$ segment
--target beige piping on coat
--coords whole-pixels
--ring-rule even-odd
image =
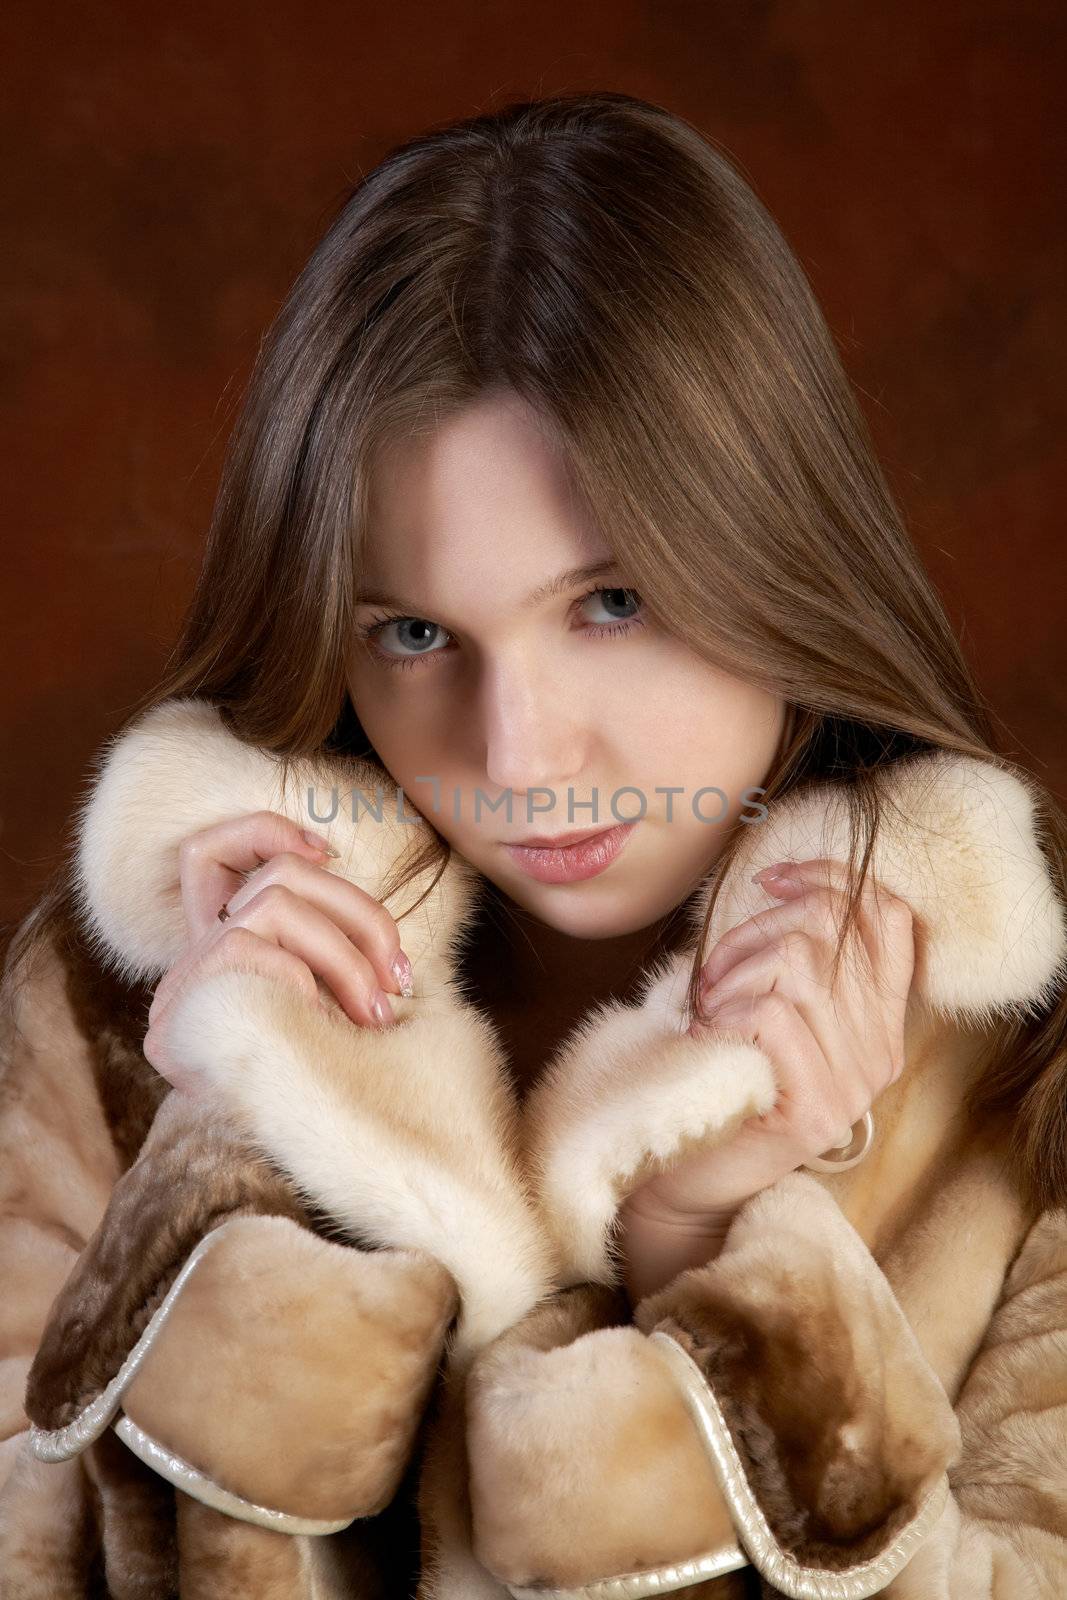
[[[77,1455],[104,1433],[120,1409],[122,1396],[132,1382],[159,1335],[189,1277],[206,1254],[239,1219],[231,1219],[206,1233],[191,1251],[164,1298],[110,1383],[68,1425],[52,1431],[30,1424],[29,1449],[41,1461],[56,1463]],[[303,1518],[256,1504],[233,1493],[167,1450],[124,1415],[115,1420],[115,1431],[142,1460],[173,1484],[207,1505],[249,1522],[293,1534],[329,1534],[347,1527],[353,1518],[326,1521]]]
[[[943,1513],[949,1491],[948,1473],[942,1473],[914,1516],[890,1547],[879,1555],[842,1573],[803,1566],[780,1547],[750,1486],[740,1458],[713,1390],[694,1359],[665,1330],[656,1330],[648,1337],[675,1376],[717,1473],[741,1539],[761,1574],[792,1600],[862,1600],[881,1591],[903,1567]]]
[[[323,1535],[337,1532],[349,1526],[352,1518],[330,1521],[303,1518],[261,1506],[223,1488],[177,1455],[163,1447],[127,1416],[123,1414],[115,1424],[115,1431],[138,1457],[158,1474],[186,1493],[212,1508],[233,1517],[287,1534]]]

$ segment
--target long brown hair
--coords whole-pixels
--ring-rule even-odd
[[[218,705],[234,735],[288,760],[323,749],[375,756],[361,729],[345,683],[373,452],[399,430],[427,429],[493,385],[506,385],[538,409],[646,608],[709,662],[783,697],[792,709],[790,737],[766,789],[768,802],[804,782],[834,780],[849,797],[854,887],[840,943],[851,926],[878,819],[877,768],[914,752],[940,747],[1012,766],[876,460],[868,429],[808,280],[768,211],[716,146],[676,114],[622,93],[545,97],[433,129],[393,149],[350,193],[293,286],[263,344],[227,457],[199,582],[167,673],[135,711],[175,695],[202,695]],[[971,1106],[1012,1111],[1016,1171],[1035,1204],[1067,1203],[1067,995],[1047,1011],[998,1029]],[[1041,789],[1039,827],[1055,885],[1067,897],[1067,818]],[[390,894],[449,851],[433,829],[389,889]]]

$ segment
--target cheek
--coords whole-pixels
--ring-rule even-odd
[[[379,682],[380,674],[369,675],[366,685],[358,678],[349,678],[349,691],[363,731],[393,781],[404,791],[406,810],[421,812],[452,843],[457,825],[451,817],[453,789],[460,781],[455,772],[446,719],[433,712],[413,695],[401,696]],[[435,792],[439,797],[439,810],[434,810]]]
[[[659,774],[653,782],[694,787],[715,785],[732,794],[762,780],[777,748],[785,709],[777,698],[753,687],[709,673],[706,667],[695,673],[690,663],[673,661],[674,672],[660,673],[630,682],[619,699],[619,712],[610,724],[623,731],[623,747],[629,751],[632,764]]]
[[[426,750],[430,719],[422,716],[417,696],[401,693],[407,684],[390,681],[394,677],[405,681],[409,674],[398,671],[391,675],[387,670],[368,666],[348,674],[348,687],[351,700],[364,733],[387,767],[400,781],[400,770],[407,766],[414,772],[427,770],[418,764],[420,750]],[[410,675],[414,676],[420,669],[415,668]]]

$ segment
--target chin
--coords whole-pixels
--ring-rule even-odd
[[[558,932],[578,939],[606,940],[634,933],[650,925],[664,915],[670,907],[640,903],[623,891],[605,892],[610,887],[589,879],[584,883],[555,886],[532,885],[502,886],[512,900],[540,921]]]

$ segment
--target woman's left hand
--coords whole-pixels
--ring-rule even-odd
[[[728,1141],[702,1155],[688,1159],[635,1190],[624,1203],[623,1212],[647,1222],[719,1230],[742,1202],[814,1156],[850,1143],[852,1129],[886,1087],[896,1082],[904,1068],[904,1023],[915,958],[912,912],[906,903],[868,877],[860,897],[858,926],[847,937],[836,982],[831,989],[830,970],[849,880],[844,862],[821,859],[779,864],[786,876],[772,879],[770,867],[754,877],[783,904],[754,915],[721,937],[704,964],[701,1012],[688,1029],[693,1036],[729,1031],[755,1040],[772,1061],[779,1089],[776,1105],[764,1115],[747,1118]]]

